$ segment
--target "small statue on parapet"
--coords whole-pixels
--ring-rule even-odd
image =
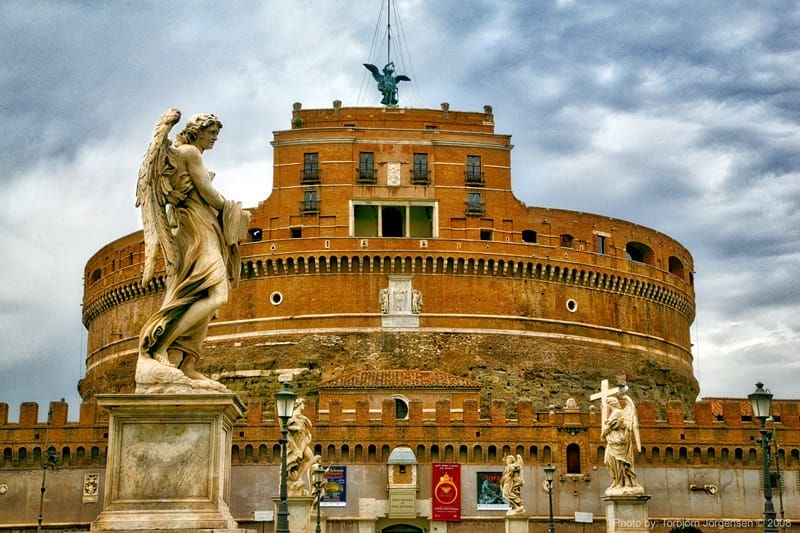
[[[639,483],[634,468],[634,462],[636,454],[641,448],[638,418],[635,404],[629,395],[623,395],[624,405],[613,394],[623,393],[628,390],[627,386],[608,389],[608,380],[603,380],[600,392],[592,395],[591,400],[601,399],[601,437],[607,444],[604,457],[604,462],[608,469],[612,482],[605,492],[606,496],[629,495],[639,495],[644,494],[644,489]]]
[[[509,506],[507,515],[511,516],[525,513],[526,511],[523,500],[521,496],[521,489],[524,485],[523,467],[524,465],[521,455],[508,455],[505,459],[504,469],[501,478],[501,489],[503,497],[507,502]]]
[[[311,472],[310,468],[315,459],[311,446],[312,436],[311,430],[312,424],[309,418],[303,414],[305,403],[304,399],[298,398],[295,403],[294,411],[287,424],[288,433],[287,450],[287,466],[288,496],[306,496],[310,494],[308,485],[310,484],[309,476]]]

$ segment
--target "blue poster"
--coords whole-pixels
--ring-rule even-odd
[[[320,502],[320,507],[342,507],[346,506],[346,466],[338,465],[331,465],[327,470],[325,476],[326,481],[325,486],[325,491]]]

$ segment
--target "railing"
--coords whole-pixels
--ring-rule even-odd
[[[320,200],[305,200],[301,202],[301,208],[300,206],[301,213],[306,214],[314,214],[319,213],[320,209]]]
[[[301,171],[301,184],[316,184],[320,183],[320,174],[319,169],[305,169]]]
[[[472,186],[483,187],[485,182],[484,181],[484,173],[475,171],[465,171],[465,182],[467,186]]]
[[[411,170],[411,181],[413,185],[430,185],[430,174],[428,170]]]
[[[358,171],[357,183],[362,184],[375,184],[377,181],[377,177],[376,172],[374,168],[359,168]]]
[[[483,216],[485,213],[485,205],[482,203],[466,202],[465,214],[468,216]]]

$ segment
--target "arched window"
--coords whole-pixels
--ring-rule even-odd
[[[576,443],[572,443],[567,446],[566,450],[567,466],[567,474],[581,474],[581,469],[580,446]]]
[[[670,256],[668,261],[669,261],[668,269],[669,267],[669,272],[684,279],[685,279],[684,266],[680,259],[674,256]]]
[[[395,418],[398,420],[407,420],[409,412],[408,403],[404,399],[400,398],[395,398]]]
[[[626,258],[631,261],[654,265],[655,262],[653,250],[645,244],[637,242],[630,242],[626,244]]]

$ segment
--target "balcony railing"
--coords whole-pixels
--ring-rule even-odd
[[[465,214],[468,216],[483,216],[485,213],[485,206],[483,203],[471,202],[466,202]]]
[[[411,170],[411,181],[413,185],[430,185],[430,176],[428,170]]]
[[[377,175],[375,169],[361,168],[356,171],[358,172],[357,183],[362,184],[375,184],[377,181]]]
[[[465,182],[467,186],[483,187],[485,182],[484,181],[484,173],[475,171],[465,171]]]
[[[315,214],[319,213],[320,209],[320,200],[305,200],[301,202],[300,209],[302,214]]]
[[[320,184],[320,173],[319,169],[305,169],[301,171],[301,184]]]

